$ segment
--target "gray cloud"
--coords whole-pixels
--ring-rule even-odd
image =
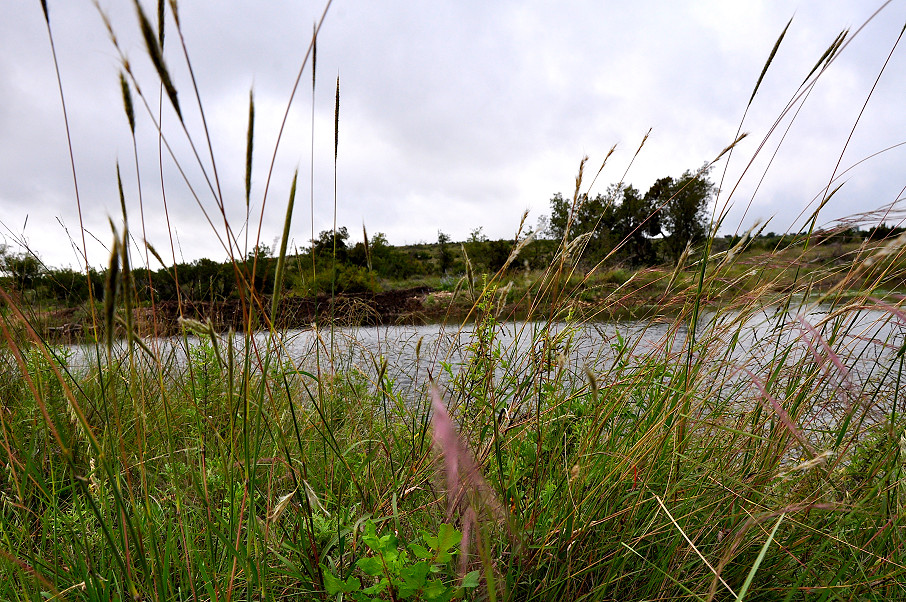
[[[906,18],[906,7],[894,2],[858,35],[812,90],[765,174],[792,112],[768,140],[743,176],[751,158],[811,67],[841,29],[860,26],[876,8],[854,0],[782,2],[617,3],[471,2],[411,3],[335,2],[319,39],[313,175],[310,70],[304,73],[275,162],[260,237],[267,245],[279,234],[291,177],[298,167],[301,183],[293,231],[294,243],[302,246],[311,236],[312,206],[316,232],[333,222],[333,109],[335,76],[342,79],[337,221],[358,236],[363,221],[371,232],[384,231],[393,243],[434,240],[439,228],[461,239],[479,225],[492,237],[512,236],[524,208],[532,208],[532,224],[555,191],[571,192],[579,159],[587,153],[594,172],[612,144],[618,148],[595,188],[620,179],[646,131],[653,133],[626,178],[643,191],[657,177],[682,173],[712,158],[733,138],[755,82],[776,37],[792,15],[793,24],[742,127],[752,134],[732,156],[723,188],[735,207],[725,224],[730,229],[771,217],[775,232],[802,225],[795,220],[828,183],[843,152],[838,173],[871,154],[904,141],[906,118],[900,108],[906,83],[901,52],[895,54],[844,154],[848,134]],[[227,216],[244,246],[244,161],[248,92],[254,86],[258,113],[251,232],[254,241],[267,173],[283,111],[321,8],[306,2],[180,4],[183,30],[210,129]],[[47,36],[39,3],[5,3],[0,10],[0,216],[8,243],[23,233],[31,246],[53,265],[79,264],[58,218],[81,245],[63,121]],[[118,85],[119,58],[92,3],[48,1],[67,101],[86,229],[103,242],[109,239],[108,215],[121,222],[115,175],[116,161],[121,165],[133,233],[141,232],[135,161]],[[158,88],[138,34],[131,1],[103,2],[152,111],[138,110],[138,155],[147,238],[168,258],[171,232],[178,236],[177,259],[227,256],[166,151],[163,167],[169,222],[164,214],[158,163],[158,140],[149,115],[157,113]],[[901,193],[904,146],[853,168],[820,221],[827,222],[895,200]],[[210,161],[178,36],[170,20],[165,51],[188,127],[209,175]],[[164,109],[163,130],[201,203],[222,236],[222,217],[172,111]],[[105,263],[103,246],[88,237],[92,264]]]

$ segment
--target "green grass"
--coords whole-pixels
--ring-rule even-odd
[[[776,252],[776,263],[751,263],[745,249],[719,249],[719,238],[706,240],[675,270],[585,272],[567,243],[550,266],[511,290],[503,274],[469,275],[453,288],[467,301],[472,334],[463,340],[464,363],[445,364],[441,396],[432,393],[420,359],[406,388],[395,382],[383,357],[358,367],[336,350],[330,324],[317,325],[318,342],[304,365],[285,350],[286,335],[273,327],[282,282],[270,300],[257,292],[243,253],[236,253],[245,329],[224,337],[203,322],[184,321],[183,362],[163,339],[147,338],[129,311],[136,295],[125,231],[116,232],[103,304],[88,307],[101,332],[83,370],[71,369],[66,349],[46,343],[27,303],[2,291],[0,381],[0,600],[270,600],[327,599],[656,600],[884,600],[899,597],[906,586],[903,384],[902,298],[885,293],[903,279],[900,241],[841,250],[809,238]],[[652,300],[648,339],[620,335],[587,366],[570,359],[579,332],[633,304],[640,290]],[[529,351],[501,342],[507,306],[521,302]],[[757,340],[750,338],[747,322],[760,317],[769,321]],[[288,210],[278,265],[284,265],[290,214]],[[822,252],[840,258],[815,270]],[[149,21],[145,38],[154,55],[154,31]],[[116,327],[126,334],[120,341],[104,340]],[[162,81],[169,81],[163,61],[155,61]],[[157,106],[157,98],[143,99],[134,106]],[[138,94],[127,70],[126,87]]]

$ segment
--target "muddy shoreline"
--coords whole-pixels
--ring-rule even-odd
[[[332,298],[326,294],[313,297],[288,296],[280,300],[275,327],[281,330],[310,328],[314,323],[344,326],[367,326],[421,324],[462,321],[473,317],[473,304],[464,292],[457,294],[424,286],[374,293],[338,294]],[[226,299],[219,301],[159,301],[152,306],[145,306],[134,309],[132,315],[132,327],[139,336],[172,336],[183,332],[182,318],[208,324],[217,333],[242,332],[249,326],[249,304],[238,299]],[[90,312],[86,306],[63,308],[31,314],[28,320],[39,334],[52,343],[75,343],[103,339],[103,305],[98,304],[96,316],[98,323],[97,332]],[[669,304],[657,304],[649,295],[627,292],[616,299],[610,298],[606,308],[596,300],[583,301],[575,299],[569,304],[576,313],[600,321],[641,318],[670,310]],[[531,297],[523,296],[497,308],[501,320],[524,319],[531,312]],[[263,296],[255,303],[251,321],[252,330],[268,328],[271,298]],[[123,308],[117,310],[116,338],[125,335]],[[673,299],[676,308],[682,305],[681,299]]]
[[[279,304],[276,323],[277,329],[292,329],[305,328],[316,322],[346,325],[378,325],[420,323],[430,318],[426,301],[429,295],[435,291],[429,287],[412,288],[375,293],[339,294],[332,298],[324,294],[314,297],[284,297]],[[154,309],[144,307],[136,317],[145,324],[151,322],[164,329],[163,336],[179,332],[179,317],[205,322],[209,320],[214,329],[220,333],[230,330],[241,331],[246,327],[249,310],[248,302],[242,303],[238,298],[217,302],[197,302],[180,304],[174,301],[158,303]],[[258,325],[263,327],[269,320],[265,319],[270,312],[271,298],[263,298],[254,308]]]
[[[375,293],[339,294],[332,298],[326,295],[314,297],[285,297],[280,301],[276,323],[277,329],[300,329],[309,327],[314,323],[346,325],[376,325],[417,324],[443,320],[447,316],[451,304],[431,299],[432,295],[442,297],[451,295],[426,286]],[[248,325],[249,303],[237,299],[228,299],[220,301],[159,301],[152,306],[133,309],[133,325],[139,336],[171,336],[182,332],[181,318],[210,324],[216,332],[243,331]],[[51,342],[78,342],[91,337],[94,326],[89,312],[78,308],[65,308],[35,316],[38,328]],[[271,302],[270,297],[261,297],[254,305],[252,314],[255,328],[262,328],[268,325]],[[116,329],[122,330],[122,323]]]

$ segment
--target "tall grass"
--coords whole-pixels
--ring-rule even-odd
[[[343,355],[330,324],[318,324],[311,333],[310,365],[290,350],[291,336],[276,328],[296,182],[292,177],[273,297],[265,300],[244,266],[233,223],[213,229],[235,260],[246,327],[239,333],[216,333],[210,322],[186,320],[179,341],[156,339],[131,317],[134,296],[124,201],[122,233],[115,231],[106,291],[102,344],[85,346],[77,363],[70,349],[48,345],[20,304],[3,290],[0,396],[0,598],[7,600],[105,600],[450,599],[728,600],[893,599],[906,592],[903,382],[906,314],[900,297],[883,292],[904,277],[901,238],[864,247],[847,263],[812,270],[802,263],[824,243],[814,232],[777,256],[781,266],[739,264],[746,242],[720,254],[711,247],[726,210],[717,212],[710,240],[686,252],[664,287],[664,303],[678,308],[676,315],[606,330],[594,320],[622,302],[629,275],[596,307],[582,300],[582,283],[595,275],[581,268],[582,233],[567,233],[556,259],[528,289],[528,321],[505,325],[506,274],[466,275],[457,294],[472,294],[471,324],[445,326],[458,336],[461,361],[420,339],[405,382],[379,350]],[[163,34],[139,8],[139,22],[159,79],[160,98],[149,98],[124,61],[122,86],[129,123],[137,106],[157,126],[165,149],[170,135],[198,136],[187,129],[162,52]],[[204,179],[197,202],[224,214],[212,148],[207,163],[194,154]],[[584,333],[598,329],[610,343],[589,357],[574,353]],[[803,84],[809,89],[849,38],[837,39]],[[174,132],[160,128],[161,98],[169,101],[180,123]],[[254,104],[250,96],[246,187],[252,159]],[[584,160],[577,176],[574,204],[582,199]]]

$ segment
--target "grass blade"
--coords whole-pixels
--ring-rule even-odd
[[[764,559],[778,529],[786,514],[781,514],[775,524],[765,543],[762,547],[756,560],[750,570],[745,581],[736,598],[736,602],[742,602],[746,595],[757,571]]]

